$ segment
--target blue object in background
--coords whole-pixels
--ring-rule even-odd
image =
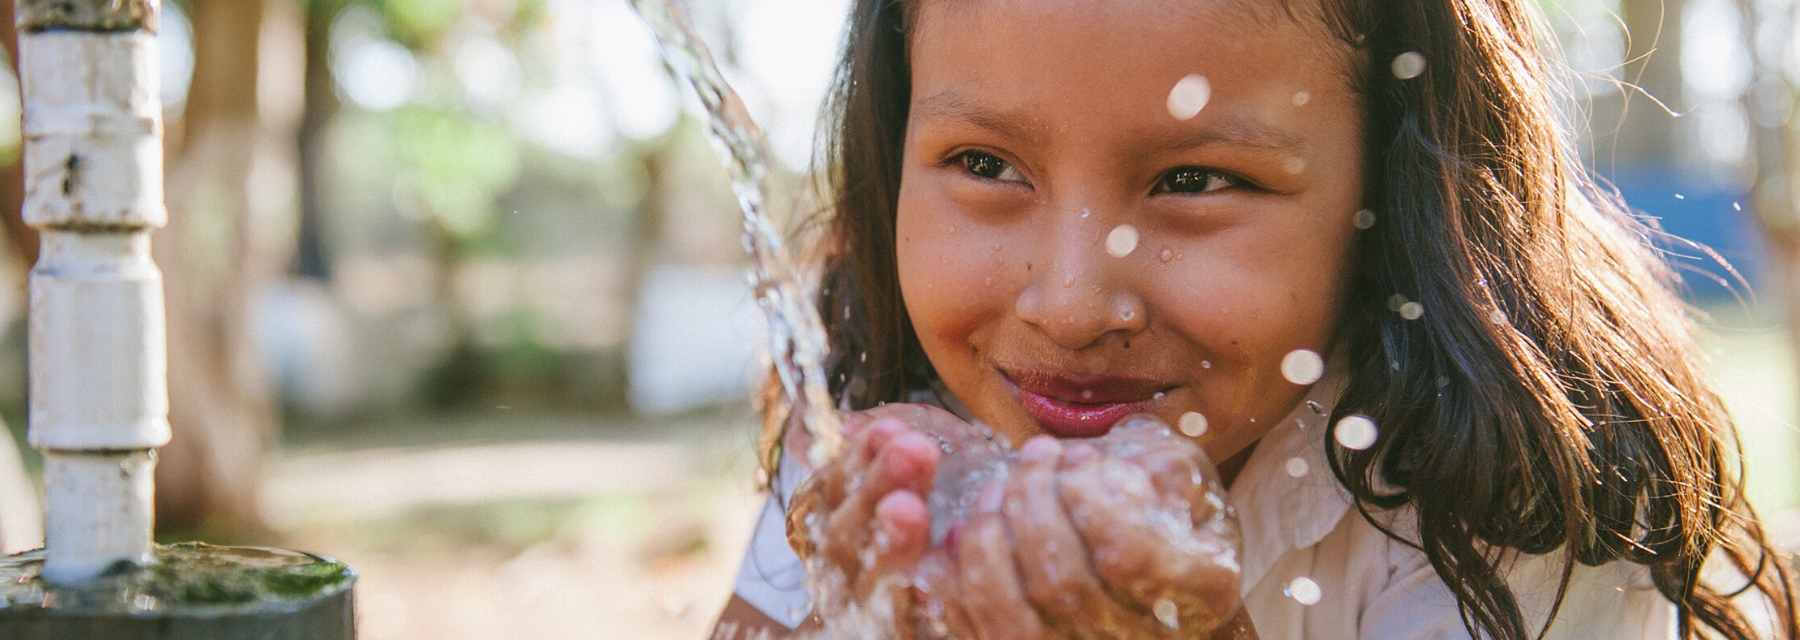
[[[1654,238],[1656,245],[1664,251],[1680,277],[1684,296],[1695,302],[1728,301],[1738,297],[1750,302],[1766,281],[1767,251],[1747,195],[1738,185],[1705,179],[1700,173],[1672,167],[1651,166],[1619,169],[1607,178],[1619,191],[1628,205],[1673,237]],[[1709,249],[1728,264],[1730,269],[1688,241]]]

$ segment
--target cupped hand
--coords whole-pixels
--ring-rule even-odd
[[[1216,470],[1193,442],[1172,434],[1159,422],[1144,418],[1129,419],[1103,438],[1064,442],[1042,435],[1024,443],[1006,485],[988,488],[952,543],[921,557],[918,578],[926,601],[919,611],[929,619],[931,635],[969,639],[1237,637],[1249,632],[1239,601],[1238,536],[1235,520],[1227,515]]]
[[[978,437],[970,426],[944,410],[922,405],[889,404],[866,412],[845,415],[846,446],[835,459],[815,471],[796,491],[789,512],[789,541],[807,561],[809,573],[828,582],[828,600],[814,603],[814,616],[827,621],[875,616],[887,620],[911,621],[915,598],[911,580],[918,562],[931,545],[930,520],[926,504],[941,457],[944,442]],[[909,622],[903,622],[896,631],[901,638],[911,637]]]

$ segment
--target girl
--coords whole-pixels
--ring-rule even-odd
[[[849,447],[825,469],[807,470],[768,447],[776,494],[756,536],[720,630],[788,632],[810,608],[814,626],[869,601],[891,610],[892,637],[1583,638],[1798,637],[1787,558],[1771,546],[1741,492],[1732,424],[1702,375],[1687,316],[1643,226],[1590,180],[1558,125],[1540,15],[1531,0],[858,0],[839,80],[830,167],[834,196],[821,305],[836,356],[834,393],[852,414]],[[977,421],[1021,446],[1010,478],[984,491],[945,543],[933,546],[924,501],[941,458],[928,434],[971,433]],[[784,497],[806,473],[812,477],[793,498],[796,548],[844,579],[845,602],[807,603],[782,529]],[[1177,426],[1184,438],[1113,426],[1134,413]]]

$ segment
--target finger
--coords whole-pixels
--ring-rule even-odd
[[[1069,465],[1066,458],[1057,486],[1077,531],[1089,545],[1096,573],[1104,584],[1126,598],[1134,608],[1154,612],[1169,607],[1161,602],[1167,600],[1176,607],[1177,620],[1185,627],[1195,624],[1213,626],[1238,606],[1236,542],[1232,536],[1197,533],[1188,515],[1157,506],[1148,474],[1141,467],[1115,459],[1094,457]]]
[[[1033,609],[1024,592],[1000,508],[1005,493],[1000,486],[990,486],[978,496],[975,510],[964,525],[957,550],[961,601],[978,638],[986,640],[1034,640],[1048,636],[1048,629]]]
[[[1176,447],[1160,447],[1143,454],[1133,461],[1147,473],[1156,492],[1168,508],[1191,511],[1192,521],[1204,520],[1220,507],[1207,500],[1208,483],[1200,472],[1200,468],[1186,450]]]
[[[869,545],[875,519],[875,506],[892,492],[900,491],[917,492],[919,501],[927,493],[941,455],[934,442],[929,438],[898,425],[903,430],[879,437],[884,443],[860,475],[851,478],[844,501],[827,517],[824,527],[828,560],[841,566],[862,565],[861,554]],[[870,426],[869,432],[885,430],[884,421],[877,421]]]
[[[1052,624],[1083,638],[1140,638],[1154,631],[1141,614],[1131,611],[1112,598],[1093,571],[1085,544],[1067,518],[1054,485],[1062,447],[1053,437],[1039,436],[1025,442],[1014,469],[1003,511],[1017,548],[1018,565],[1027,593],[1033,603]]]
[[[919,637],[939,639],[957,638],[962,639],[978,638],[974,627],[962,605],[956,565],[952,557],[942,547],[929,551],[920,561],[914,576],[915,619]]]
[[[893,574],[912,567],[923,555],[930,543],[929,518],[926,505],[922,497],[910,491],[899,490],[888,493],[876,504],[874,520],[876,530],[868,550],[871,554],[862,566],[865,572],[880,575]]]

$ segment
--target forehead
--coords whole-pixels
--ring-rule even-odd
[[[915,106],[944,90],[1000,108],[1013,101],[1016,107],[1049,110],[1066,107],[1089,111],[1096,106],[1163,105],[1174,82],[1190,74],[1202,74],[1210,82],[1215,100],[1261,102],[1277,93],[1284,100],[1301,91],[1316,100],[1343,100],[1354,106],[1351,77],[1353,50],[1329,29],[1319,0],[926,0],[917,8],[909,42]]]

